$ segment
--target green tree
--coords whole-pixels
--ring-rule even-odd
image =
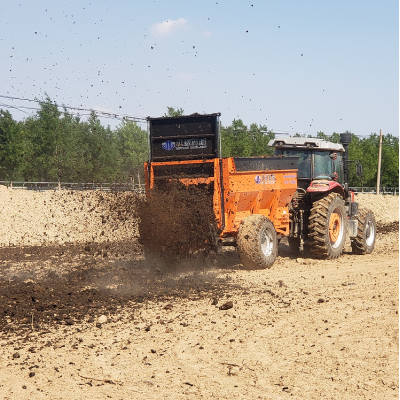
[[[27,160],[22,169],[25,179],[29,180],[52,181],[71,181],[76,177],[77,163],[77,155],[80,148],[79,143],[79,133],[82,129],[79,117],[74,117],[64,108],[64,112],[59,111],[58,105],[47,96],[44,101],[39,101],[40,109],[35,115],[26,119],[24,123],[25,136],[29,143],[29,150]]]
[[[23,138],[22,125],[13,119],[9,111],[0,110],[0,177],[6,177],[11,181],[16,177],[23,164],[24,160],[25,150],[27,146]]]
[[[221,126],[222,155],[224,157],[246,157],[251,155],[251,144],[250,139],[247,133],[247,128],[241,119],[234,119],[231,125],[226,127]]]
[[[84,142],[83,134],[85,130],[84,124],[81,120],[79,116],[74,116],[65,108],[61,119],[60,117],[60,125],[61,139],[56,154],[58,174],[60,181],[67,182],[72,182],[81,181],[80,172],[87,161],[82,157]]]
[[[167,113],[164,114],[164,117],[173,117],[180,116],[184,115],[184,110],[181,108],[167,107]]]
[[[353,161],[350,165],[350,186],[356,186],[375,187],[377,179],[379,143],[379,135],[373,132],[369,137],[359,138],[353,134],[351,143],[349,147],[350,160]],[[389,134],[383,136],[382,141],[381,183],[381,186],[395,187],[399,185],[399,139]],[[355,171],[355,162],[358,161],[363,165],[363,173],[362,177],[357,177]]]
[[[121,179],[128,180],[130,176],[136,177],[138,173],[143,177],[143,164],[148,158],[148,137],[147,132],[142,129],[136,122],[128,121],[124,121],[117,127],[115,132],[121,164]]]
[[[222,156],[227,157],[244,157],[269,155],[273,153],[273,149],[268,147],[268,142],[276,136],[273,132],[268,130],[266,126],[259,126],[256,124],[251,124],[250,129],[248,129],[241,119],[235,119],[230,126],[225,127],[221,126]]]
[[[385,187],[395,187],[399,186],[399,138],[392,135],[388,134],[383,136],[382,145],[382,151],[381,174],[381,186]]]
[[[35,116],[29,117],[25,122],[25,129],[27,138],[31,147],[28,159],[24,166],[23,171],[24,177],[28,180],[38,180],[43,181],[56,180],[58,176],[57,170],[58,164],[56,157],[57,152],[59,149],[61,136],[60,129],[60,118],[61,114],[56,103],[51,101],[47,94],[45,100],[39,101],[40,109]]]
[[[254,123],[250,125],[249,134],[250,139],[252,144],[252,156],[256,156],[273,155],[273,149],[268,146],[269,141],[275,138],[275,134],[264,125],[258,125]]]
[[[117,141],[115,136],[110,127],[104,128],[94,111],[92,111],[87,121],[81,124],[81,137],[80,139],[81,149],[78,155],[80,168],[80,177],[82,181],[107,182],[114,181],[118,179],[120,175],[120,160],[117,148]]]

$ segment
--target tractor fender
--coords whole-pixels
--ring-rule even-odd
[[[345,197],[345,193],[344,189],[341,184],[337,182],[328,180],[315,180],[317,181],[312,181],[310,185],[307,189],[307,192],[311,194],[324,193],[329,193],[334,192],[340,194],[343,198]]]

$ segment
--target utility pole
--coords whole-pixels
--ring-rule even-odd
[[[380,192],[380,184],[381,166],[381,161],[382,143],[382,128],[380,131],[379,143],[378,162],[378,166],[377,181],[376,194],[378,195]]]

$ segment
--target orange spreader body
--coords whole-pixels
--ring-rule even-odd
[[[193,164],[213,164],[214,175],[207,177],[195,177],[191,178],[175,176],[167,179],[177,179],[186,185],[207,184],[214,183],[213,204],[214,212],[221,238],[226,237],[236,237],[241,221],[246,217],[253,214],[262,214],[269,218],[273,223],[278,236],[288,236],[290,231],[289,204],[297,189],[297,169],[244,171],[237,171],[235,164],[235,158],[230,157],[205,160],[194,160],[145,163],[146,193],[149,194],[154,186],[154,169],[160,166],[175,166]]]

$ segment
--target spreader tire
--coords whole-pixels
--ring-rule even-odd
[[[237,249],[239,253],[240,259],[243,265],[247,269],[259,269],[270,268],[273,264],[277,256],[278,248],[277,235],[273,223],[266,216],[255,214],[245,218],[240,225],[237,238]]]
[[[357,236],[351,239],[351,245],[353,253],[358,254],[370,254],[374,250],[376,235],[376,224],[374,215],[372,211],[368,209],[359,209],[358,215],[355,217],[358,221],[358,227]]]
[[[308,229],[310,241],[310,250],[316,257],[323,258],[334,259],[340,256],[343,250],[345,242],[347,230],[347,220],[344,202],[341,196],[336,193],[331,193],[323,198],[314,202],[310,213]]]

